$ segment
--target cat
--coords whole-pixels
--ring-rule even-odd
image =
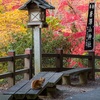
[[[46,79],[41,77],[40,79],[34,80],[31,82],[31,88],[34,89],[38,89],[42,88],[42,86],[45,80]]]

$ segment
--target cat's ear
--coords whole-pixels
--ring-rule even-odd
[[[41,81],[45,81],[45,78],[41,77],[40,78]]]
[[[40,80],[42,80],[42,77],[40,77]]]
[[[43,81],[45,81],[45,78],[42,78]]]

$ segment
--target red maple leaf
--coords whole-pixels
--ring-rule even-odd
[[[3,0],[2,3],[3,5],[9,3],[13,1],[11,0]]]
[[[95,32],[98,33],[100,33],[100,26],[96,26],[95,28]]]
[[[88,5],[80,5],[76,7],[76,8],[82,12],[82,13],[87,11],[88,9]]]

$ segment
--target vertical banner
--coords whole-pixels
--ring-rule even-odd
[[[87,50],[93,50],[94,48],[94,21],[95,7],[95,3],[90,3],[89,6],[88,17],[86,31],[85,41],[85,45],[84,49]]]

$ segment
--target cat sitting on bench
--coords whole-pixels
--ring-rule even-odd
[[[32,89],[38,89],[42,88],[42,86],[45,80],[46,79],[41,77],[40,79],[34,80],[32,81],[31,86]]]

